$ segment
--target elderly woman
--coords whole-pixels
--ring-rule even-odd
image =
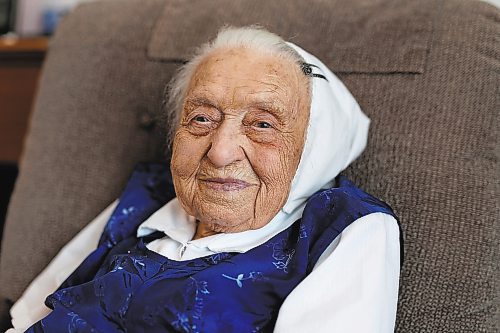
[[[170,168],[160,164],[142,164],[138,166],[121,197],[67,246],[32,285],[12,310],[14,327],[32,326],[26,332],[271,332],[390,332],[394,330],[400,260],[399,227],[389,206],[367,194],[339,175],[365,148],[369,121],[345,87],[319,60],[300,48],[260,28],[223,28],[213,41],[201,47],[196,54],[180,71],[170,86],[170,124],[176,124],[171,133],[172,153]],[[53,285],[62,275],[65,280],[54,293]],[[39,305],[48,293],[45,303],[52,311],[41,310]],[[70,276],[67,271],[80,264]]]

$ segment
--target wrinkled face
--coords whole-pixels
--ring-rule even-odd
[[[262,227],[272,219],[286,202],[293,177],[297,168],[304,144],[309,114],[310,97],[308,87],[308,79],[294,62],[243,48],[217,50],[203,60],[192,77],[184,102],[179,128],[174,137],[171,167],[177,196],[181,204],[188,214],[194,216],[203,227],[214,232],[238,232]]]

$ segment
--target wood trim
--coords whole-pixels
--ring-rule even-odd
[[[19,38],[7,36],[0,38],[0,53],[4,53],[9,52],[9,53],[38,52],[45,53],[47,50],[49,41],[48,37]]]
[[[23,145],[23,141],[27,131],[28,121],[33,102],[39,76],[44,56],[48,46],[48,38],[44,37],[21,39],[9,37],[2,37],[0,40],[0,162],[7,161],[16,163],[20,157]]]

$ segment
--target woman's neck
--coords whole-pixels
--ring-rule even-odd
[[[193,238],[193,240],[199,239],[205,237],[213,235],[220,233],[215,231],[214,231],[206,226],[205,224],[198,221],[197,222],[197,226],[195,234]]]

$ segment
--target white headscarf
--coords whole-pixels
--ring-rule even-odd
[[[229,251],[234,252],[244,252],[267,241],[275,235],[289,227],[292,223],[301,217],[308,198],[318,190],[332,187],[336,176],[361,154],[366,145],[369,123],[369,119],[364,115],[356,101],[340,80],[318,59],[292,43],[286,43],[299,53],[317,76],[312,78],[312,98],[306,140],[299,165],[292,182],[289,196],[284,206],[268,224],[259,229],[235,233],[219,234],[198,239],[192,242],[204,253]],[[194,234],[197,225],[194,217],[188,216],[175,198],[154,214],[138,228],[138,237],[160,230],[182,244],[188,242]],[[162,253],[162,247],[166,249],[168,242],[154,241],[147,246],[153,246],[155,251]],[[188,254],[186,260],[193,254]]]
[[[325,78],[317,77],[312,77],[312,98],[309,123],[306,140],[299,165],[292,183],[290,193],[287,201],[283,208],[286,213],[290,213],[300,206],[314,193],[320,189],[332,187],[334,178],[360,155],[366,145],[370,120],[361,110],[357,102],[342,82],[318,59],[293,43],[286,43],[301,55],[307,64],[311,65],[312,73],[321,75]]]

